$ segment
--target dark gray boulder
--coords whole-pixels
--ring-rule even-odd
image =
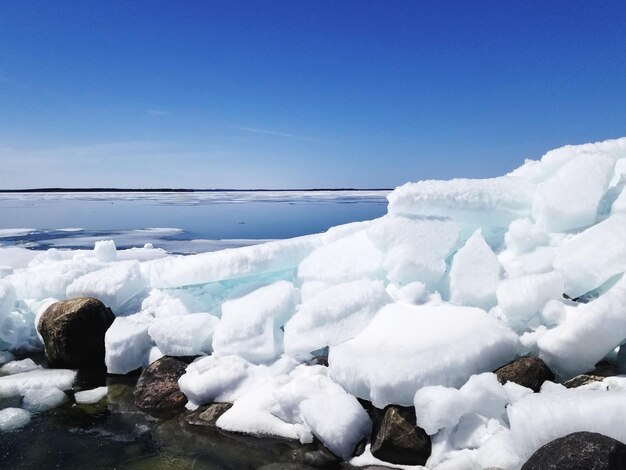
[[[554,381],[555,375],[541,359],[536,357],[522,357],[496,370],[495,373],[500,383],[504,384],[510,381],[531,389],[535,392],[539,391],[543,383],[547,380]]]
[[[113,322],[115,317],[109,308],[95,298],[75,298],[68,300],[56,302],[46,309],[39,320],[37,328],[44,341],[45,353],[49,367],[55,368],[94,369],[101,369],[105,368],[104,358],[105,354],[104,335]]]
[[[431,440],[424,430],[416,426],[415,410],[411,407],[403,407],[391,405],[384,409],[381,416],[374,420],[370,452],[377,458],[386,462],[404,465],[424,465],[431,454]]]
[[[177,358],[165,356],[150,364],[141,374],[137,382],[134,393],[136,406],[143,410],[167,410],[181,408],[187,403],[187,399],[178,386],[178,380],[185,372],[188,363]]]
[[[555,440],[539,448],[522,467],[522,470],[626,470],[626,445],[614,439],[600,434],[588,432],[577,432]]]

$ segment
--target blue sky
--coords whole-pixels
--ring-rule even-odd
[[[626,2],[620,1],[324,1],[75,1],[0,1],[0,188],[61,186],[286,188],[319,187],[392,187],[412,179],[460,177],[486,177],[500,175],[556,146],[626,136]]]

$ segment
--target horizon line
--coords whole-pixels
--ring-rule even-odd
[[[103,192],[270,192],[274,191],[289,192],[310,192],[333,191],[392,191],[394,188],[353,188],[349,187],[345,188],[286,188],[280,189],[258,188],[241,189],[227,188],[129,188],[100,187],[86,188],[77,188],[50,187],[46,188],[0,189],[0,193],[59,193],[63,192],[72,193]]]

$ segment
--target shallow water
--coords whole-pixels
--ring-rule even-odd
[[[0,468],[21,470],[57,468],[82,470],[105,469],[151,470],[156,469],[219,469],[230,470],[263,468],[267,470],[285,468],[285,464],[300,464],[317,462],[316,468],[341,468],[341,464],[320,447],[319,443],[304,445],[286,440],[267,438],[261,439],[250,436],[228,433],[202,426],[188,424],[181,419],[186,410],[153,415],[140,411],[134,404],[133,391],[137,375],[100,377],[96,382],[92,376],[89,384],[79,378],[74,388],[89,387],[106,384],[109,388],[107,396],[95,405],[76,405],[70,400],[67,404],[46,412],[34,413],[30,423],[24,428],[0,435]],[[20,399],[16,397],[0,398],[0,408],[19,405]]]

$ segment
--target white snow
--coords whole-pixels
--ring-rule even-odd
[[[449,217],[460,222],[476,225],[492,225],[504,227],[517,218],[524,217],[530,214],[533,194],[533,186],[521,178],[514,176],[506,176],[492,179],[455,179],[447,181],[431,180],[409,183],[399,187],[388,196],[390,214],[412,215],[438,217]]]
[[[213,350],[215,354],[221,356],[236,355],[255,363],[272,362],[283,352],[283,333],[280,329],[294,313],[300,296],[299,291],[293,284],[286,281],[280,281],[259,289],[243,297],[225,302],[222,306],[222,317],[215,330],[213,337]]]
[[[427,287],[434,287],[442,278],[446,269],[446,257],[451,253],[459,238],[459,228],[457,224],[449,220],[441,220],[429,218],[419,218],[415,220],[402,217],[387,216],[372,222],[367,231],[368,238],[385,254],[382,265],[387,273],[387,279],[392,282],[400,284],[406,284],[416,281],[424,282]]]
[[[63,369],[40,369],[8,376],[0,377],[0,397],[5,396],[23,396],[30,390],[44,388],[57,388],[61,390],[67,390],[72,387],[76,376],[76,371]]]
[[[464,246],[458,250],[453,259],[450,271],[450,302],[457,305],[464,305],[482,308],[487,310],[496,304],[496,290],[500,277],[501,266],[495,254],[487,244],[479,229],[466,241]]]
[[[543,274],[532,274],[505,280],[499,283],[496,292],[499,308],[511,327],[522,329],[531,318],[540,313],[548,301],[556,299],[562,299],[564,288],[563,277],[557,271]]]
[[[619,282],[603,295],[591,302],[577,307],[575,312],[562,323],[541,336],[538,341],[539,355],[552,368],[566,378],[593,369],[594,365],[612,350],[623,342],[626,336],[626,278],[622,278]]]
[[[93,404],[97,403],[101,400],[107,395],[108,391],[108,387],[103,386],[92,389],[76,392],[74,396],[75,400],[77,404]]]
[[[94,297],[100,300],[115,312],[119,310],[123,305],[140,292],[145,289],[145,285],[141,275],[139,262],[135,261],[124,261],[99,270],[84,275],[75,280],[67,287],[66,294],[67,298],[82,297]]]
[[[517,336],[497,320],[480,309],[454,306],[448,304],[415,306],[399,304],[393,304],[383,308],[363,331],[354,338],[330,349],[329,357],[330,377],[355,396],[369,400],[380,408],[392,403],[408,406],[412,404],[415,391],[424,386],[431,385],[460,386],[473,374],[494,370],[514,358],[518,345]]]
[[[600,286],[614,276],[626,271],[626,221],[626,214],[617,213],[603,221],[568,240],[556,249],[556,256],[554,262],[554,268],[561,273],[565,280],[565,291],[570,297],[574,298],[584,294]]]
[[[626,415],[626,391],[593,391],[572,389],[565,391],[549,393],[531,394],[508,407],[508,414],[512,436],[518,454],[525,460],[540,447],[555,439],[574,432],[585,431],[596,432],[626,443],[626,429],[623,425]]]
[[[289,355],[296,357],[309,357],[311,352],[330,346],[335,346],[351,338],[362,331],[380,308],[391,301],[382,281],[360,280],[335,285],[322,291],[309,300],[302,303],[295,314],[284,326],[284,336],[285,352]]]
[[[108,262],[113,261],[117,258],[117,254],[115,242],[112,240],[103,240],[95,242],[94,247],[94,253],[97,258],[101,261]]]
[[[365,231],[361,231],[323,246],[314,251],[299,264],[298,271],[298,278],[305,281],[338,282],[359,279],[366,277],[375,278],[383,276],[382,264],[383,260],[383,253],[377,249],[368,237]]]
[[[117,317],[106,332],[105,337],[105,362],[108,372],[114,374],[125,374],[147,364],[150,350],[152,347],[153,343],[148,331],[149,327],[153,321],[153,317],[143,313],[138,313],[127,317]]]
[[[41,366],[37,365],[31,358],[27,358],[22,360],[17,360],[9,362],[0,367],[0,373],[12,375],[24,372],[28,372],[34,370],[41,369]]]
[[[173,356],[189,356],[207,354],[212,353],[212,342],[214,332],[219,322],[219,318],[207,313],[194,313],[196,314],[180,315],[158,318],[149,326],[148,332],[161,354]]]
[[[22,405],[29,410],[35,412],[45,411],[59,406],[66,402],[68,398],[64,392],[58,388],[52,387],[47,387],[43,388],[35,388],[27,390],[24,396]]]
[[[600,153],[593,154],[583,153],[569,160],[552,176],[540,185],[534,199],[532,215],[539,227],[553,232],[566,231],[591,225],[595,220],[599,203],[605,192],[613,175],[615,160],[611,155]]]
[[[18,408],[6,408],[1,410],[0,411],[0,432],[9,432],[26,426],[30,421],[31,415],[28,411]]]

